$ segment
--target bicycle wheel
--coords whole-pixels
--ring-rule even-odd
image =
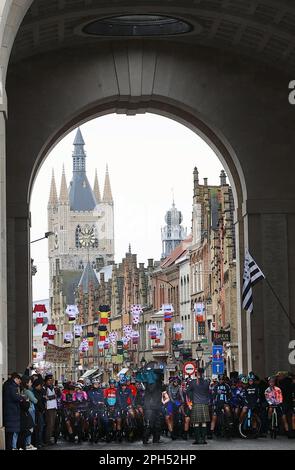
[[[255,438],[258,436],[261,428],[261,421],[259,417],[257,415],[251,414],[250,420],[246,415],[242,423],[239,424],[239,432],[242,438],[248,439]]]

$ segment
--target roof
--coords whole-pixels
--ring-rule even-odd
[[[95,197],[85,172],[74,172],[72,181],[70,183],[69,202],[70,200],[70,210],[75,211],[92,211],[97,205]]]
[[[161,268],[166,268],[174,264],[187,250],[192,241],[192,235],[188,237],[179,244],[170,254],[170,255],[165,258],[161,264]]]
[[[100,272],[95,272],[96,276],[98,280],[99,283],[100,281],[100,274],[102,273],[104,274],[105,282],[112,278],[113,266],[114,265],[107,265],[109,266],[104,266],[103,268],[98,271]]]
[[[68,304],[74,304],[75,302],[75,291],[78,285],[81,276],[81,272],[77,271],[63,270],[61,270],[62,282],[62,290],[63,294],[66,298],[67,305]]]
[[[82,286],[84,294],[85,293],[87,293],[89,288],[89,284],[92,283],[94,288],[98,287],[98,282],[96,274],[92,266],[89,261],[88,261],[84,269],[78,285],[80,287]]]

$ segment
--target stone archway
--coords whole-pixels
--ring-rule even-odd
[[[221,54],[212,49],[175,40],[168,42],[154,40],[108,41],[66,49],[64,45],[51,52],[40,50],[40,54],[12,64],[9,70],[6,89],[2,82],[1,149],[1,174],[5,174],[5,165],[7,161],[8,277],[8,296],[11,331],[10,337],[11,366],[21,367],[25,360],[24,350],[30,352],[30,341],[21,342],[23,336],[18,321],[25,321],[29,330],[27,313],[30,309],[28,260],[29,198],[30,188],[40,163],[57,140],[76,124],[92,116],[111,111],[133,113],[149,110],[169,116],[201,132],[220,153],[235,185],[237,206],[237,236],[240,241],[240,257],[243,250],[243,240],[271,280],[290,312],[295,312],[295,259],[294,255],[295,225],[293,170],[294,127],[295,121],[294,112],[287,99],[289,77],[275,70],[229,52]],[[254,292],[256,313],[240,331],[247,336],[241,340],[245,369],[250,368],[252,362],[246,360],[245,351],[253,358],[252,367],[261,374],[277,369],[288,369],[288,343],[295,335],[266,286],[259,285]],[[1,56],[2,78],[5,82],[9,54],[18,28],[31,1],[19,0],[2,2]],[[5,231],[6,209],[6,178],[1,181],[1,248],[2,286],[1,323],[3,327],[3,350],[6,355],[6,268]],[[7,91],[9,110],[7,125],[7,155],[5,148],[5,119],[7,115],[5,90]],[[7,361],[4,357],[2,364],[5,370]]]

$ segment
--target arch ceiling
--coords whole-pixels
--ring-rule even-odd
[[[16,62],[26,57],[46,51],[64,47],[74,47],[78,44],[89,43],[108,40],[110,38],[84,37],[76,32],[81,24],[94,19],[115,15],[131,13],[153,13],[167,15],[185,20],[198,27],[191,33],[169,37],[163,40],[190,43],[196,46],[202,45],[211,47],[256,59],[264,63],[287,72],[295,71],[295,5],[293,1],[285,0],[164,0],[158,1],[124,0],[34,0],[24,19],[18,32],[12,53],[11,61]]]

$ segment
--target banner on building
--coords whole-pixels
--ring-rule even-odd
[[[117,355],[119,356],[123,356],[123,341],[117,341]]]
[[[201,336],[205,336],[205,323],[204,321],[202,322],[198,322],[198,335]]]
[[[211,331],[212,338],[212,342],[213,342],[217,341],[221,343],[224,342],[230,342],[231,340],[231,336],[230,331],[225,331],[221,330],[219,331]]]
[[[71,354],[72,350],[72,348],[65,348],[56,346],[52,344],[48,344],[46,345],[46,349],[45,358],[46,362],[55,363],[69,363],[70,361]]]
[[[204,322],[205,320],[205,304],[201,302],[194,304],[194,310],[197,322]]]

